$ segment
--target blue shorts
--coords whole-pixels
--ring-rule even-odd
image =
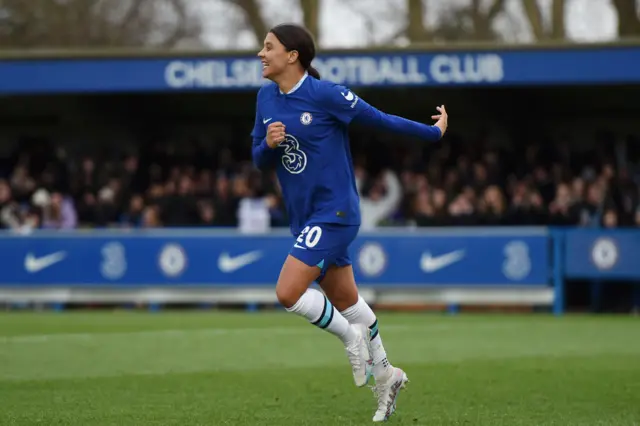
[[[328,268],[333,265],[340,266],[346,266],[352,264],[348,251],[350,245],[357,236],[359,229],[359,225],[342,225],[330,223],[324,224],[311,224],[305,227],[297,238],[289,254],[309,266],[316,266],[320,268],[320,277],[315,281],[320,282],[323,278]]]

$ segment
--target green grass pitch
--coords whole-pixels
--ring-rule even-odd
[[[145,312],[84,313],[0,313],[0,425],[92,426],[201,425],[369,425],[376,406],[369,388],[355,388],[342,346],[334,337],[287,313]],[[380,329],[391,362],[404,368],[411,382],[398,401],[398,410],[388,423],[392,425],[556,425],[563,426],[612,425],[640,425],[640,319],[634,317],[477,315],[444,316],[431,314],[379,314]]]

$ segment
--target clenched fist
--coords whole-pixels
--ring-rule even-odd
[[[283,142],[285,138],[285,125],[281,122],[273,122],[268,126],[266,139],[268,146],[272,149],[277,148],[281,142]]]

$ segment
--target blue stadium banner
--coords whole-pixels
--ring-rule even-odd
[[[640,280],[640,229],[631,229],[627,230],[621,229],[613,230],[591,229],[576,229],[565,232],[565,274],[566,278],[589,279],[603,279]]]
[[[295,241],[289,234],[272,234],[261,236],[242,236],[233,231],[158,230],[154,231],[103,231],[50,233],[41,232],[26,236],[4,234],[0,239],[0,256],[3,268],[0,277],[0,286],[199,286],[273,286],[279,274],[282,264]],[[549,237],[544,229],[500,230],[465,229],[445,231],[398,231],[386,233],[361,233],[352,246],[351,254],[358,284],[373,286],[402,286],[495,285],[500,286],[549,285]]]
[[[351,87],[376,86],[531,85],[636,83],[640,81],[640,47],[610,47],[595,46],[589,47],[519,50],[416,52],[397,51],[386,53],[344,53],[318,56],[314,63],[324,78]],[[254,54],[244,56],[199,58],[178,57],[172,58],[54,59],[2,60],[0,67],[0,94],[28,94],[104,92],[151,92],[219,90],[254,90],[264,83],[261,73],[261,63]]]

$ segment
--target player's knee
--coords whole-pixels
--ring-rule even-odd
[[[290,308],[294,306],[301,296],[302,294],[296,289],[279,283],[276,287],[276,295],[279,303],[286,308]]]
[[[319,272],[318,268],[311,267],[293,256],[289,256],[286,261],[280,274],[276,287],[276,295],[280,304],[287,308],[293,307],[302,296],[312,283],[318,276]]]

